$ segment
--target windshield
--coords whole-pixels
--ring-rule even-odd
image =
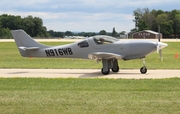
[[[96,44],[108,44],[113,43],[119,41],[119,40],[113,37],[109,36],[101,35],[97,35],[99,36],[94,36],[93,39],[94,40]]]

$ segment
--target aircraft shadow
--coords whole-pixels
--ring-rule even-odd
[[[100,72],[99,71],[95,72],[89,72],[85,73],[77,72],[71,72],[73,71],[69,72],[64,71],[62,72],[45,72],[47,71],[43,72],[34,72],[31,74],[31,72],[27,71],[23,71],[19,72],[10,72],[6,74],[13,74],[17,75],[17,74],[21,75],[19,74],[23,75],[23,74],[38,75],[40,74],[41,75],[45,74],[49,76],[47,77],[50,77],[54,75],[60,78],[61,77],[65,77],[67,76],[65,75],[70,75],[68,76],[67,77],[71,76],[69,77],[84,78],[112,78],[110,77],[121,78],[125,77],[128,78],[128,77],[131,78],[132,76],[135,77],[142,76],[142,74],[138,72],[119,72],[117,73],[111,72],[107,75],[104,75]],[[148,75],[147,73],[146,75]]]
[[[110,74],[106,75],[104,75],[99,72],[93,72],[91,73],[87,73],[83,74],[80,76],[78,77],[81,78],[96,78],[100,77],[98,78],[103,77],[111,77],[112,75],[112,77],[116,75],[117,78],[119,76],[120,79],[122,76],[128,76],[126,77],[134,75],[138,76],[143,74],[137,73],[119,73],[121,72],[117,73],[113,73],[111,72]]]
[[[11,72],[9,73],[6,74],[21,74],[30,73],[28,72]]]

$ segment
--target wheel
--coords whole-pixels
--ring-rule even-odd
[[[142,74],[146,74],[147,70],[147,68],[145,66],[141,68],[140,71]]]
[[[108,71],[103,71],[103,67],[101,70],[101,73],[104,75],[108,75],[110,71],[108,68]]]
[[[114,72],[118,72],[119,70],[119,66],[115,67],[117,68],[112,68],[113,73]]]

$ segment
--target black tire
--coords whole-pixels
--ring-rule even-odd
[[[146,74],[147,72],[147,68],[145,67],[141,67],[140,71],[142,74]]]
[[[114,69],[113,67],[112,70],[114,72],[119,72],[119,66],[116,66],[118,67]]]
[[[108,71],[103,72],[103,68],[102,67],[101,72],[103,75],[108,75],[110,72],[109,68]]]

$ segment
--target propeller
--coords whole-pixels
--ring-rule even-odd
[[[164,44],[160,42],[160,26],[158,26],[158,34],[159,32],[158,37],[157,49],[157,53],[159,53],[161,61],[163,61],[162,50],[161,51],[161,46],[165,45]]]

